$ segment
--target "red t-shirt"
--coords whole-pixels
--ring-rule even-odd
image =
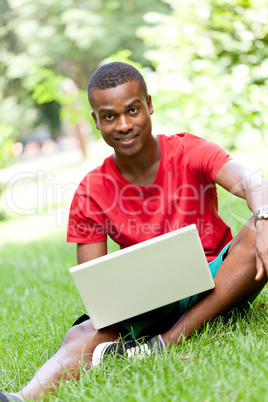
[[[191,224],[196,224],[208,261],[211,261],[232,238],[231,230],[218,215],[218,201],[216,187],[214,181],[215,175],[224,164],[231,159],[223,149],[214,143],[195,136],[186,132],[170,136],[158,135],[161,149],[161,157],[158,172],[154,182],[150,185],[140,186],[130,183],[119,172],[114,163],[112,155],[104,160],[103,164],[87,174],[78,187],[76,191],[71,205],[69,219],[67,241],[78,243],[92,243],[106,240],[108,234],[122,248],[132,245]]]

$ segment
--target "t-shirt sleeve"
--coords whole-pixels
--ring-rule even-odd
[[[203,175],[204,179],[208,182],[214,181],[216,175],[219,170],[224,164],[232,159],[226,151],[214,142],[206,140],[205,139],[188,134],[187,143],[187,149],[186,153],[188,162],[191,167],[195,172],[199,172]]]
[[[80,243],[93,243],[107,240],[103,215],[96,202],[92,199],[87,187],[86,183],[82,181],[75,192],[71,205],[69,215],[67,234],[67,242]]]

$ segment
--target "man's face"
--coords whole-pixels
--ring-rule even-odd
[[[152,102],[150,96],[146,97],[144,90],[139,83],[135,81],[131,81],[113,88],[103,90],[99,89],[94,91],[91,98],[91,102],[93,109],[92,115],[97,129],[100,130],[103,138],[107,144],[114,148],[115,152],[124,155],[134,155],[138,153],[146,141],[151,135],[151,116],[153,112]]]

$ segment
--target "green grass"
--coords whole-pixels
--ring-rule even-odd
[[[80,382],[62,382],[55,395],[48,396],[50,401],[176,401],[268,401],[267,383],[268,377],[268,315],[266,310],[268,303],[267,287],[259,296],[245,317],[234,311],[226,319],[219,318],[189,340],[184,340],[182,344],[165,351],[163,354],[140,361],[118,360],[112,358],[100,367],[86,372],[82,370]],[[83,311],[85,310],[67,268],[75,264],[75,245],[66,244],[64,229],[53,232],[48,236],[29,241],[25,238],[23,243],[16,241],[3,243],[0,249],[1,280],[0,285],[1,294],[0,311],[1,332],[0,340],[1,391],[17,391],[27,383],[38,368],[57,350],[66,331]],[[222,192],[220,206],[221,214],[234,229],[234,235],[242,225],[229,210],[226,195]],[[238,211],[240,216],[247,216],[247,211],[243,202],[232,200],[232,210]],[[9,223],[5,221],[2,232],[7,230]],[[110,243],[110,251],[115,246]]]

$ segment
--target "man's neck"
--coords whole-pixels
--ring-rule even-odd
[[[114,156],[114,162],[117,168],[123,177],[130,182],[137,185],[143,186],[152,184],[156,178],[159,166],[161,153],[160,146],[158,137],[152,137],[152,141],[149,142],[137,155],[125,156],[115,153]]]

